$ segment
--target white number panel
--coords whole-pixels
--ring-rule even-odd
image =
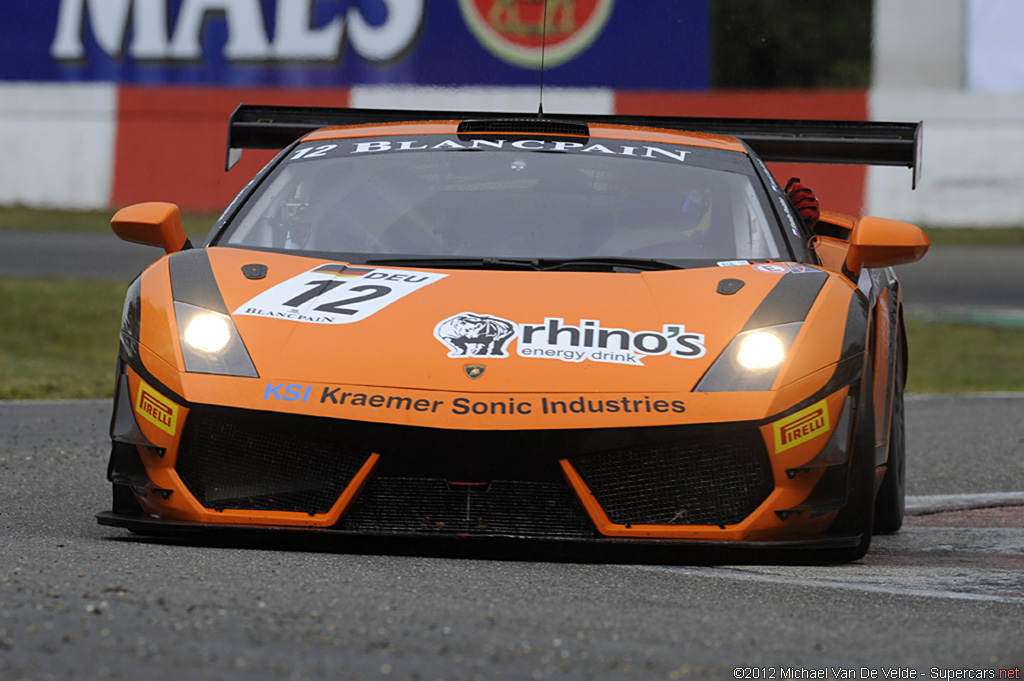
[[[444,274],[417,271],[348,266],[343,264],[325,264],[291,278],[266,290],[238,307],[233,314],[278,318],[307,323],[338,324],[358,322],[378,312],[402,297],[444,278]]]

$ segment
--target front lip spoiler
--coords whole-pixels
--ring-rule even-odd
[[[657,540],[597,538],[542,538],[514,535],[476,535],[462,536],[410,533],[367,533],[329,528],[307,528],[240,525],[219,525],[159,519],[106,511],[95,515],[99,525],[123,528],[151,539],[240,548],[273,548],[348,553],[375,553],[397,555],[474,557],[496,559],[528,560],[532,558],[578,562],[597,560],[604,562],[686,564],[769,563],[812,563],[831,562],[819,552],[856,547],[862,536],[834,536],[820,535],[798,540],[735,542],[699,540]],[[536,555],[524,554],[526,548],[536,551]]]

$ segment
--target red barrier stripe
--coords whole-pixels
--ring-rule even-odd
[[[289,90],[266,88],[246,89],[122,86],[118,98],[118,121],[113,184],[111,202],[116,207],[138,202],[160,200],[178,204],[184,211],[210,213],[220,212],[259,169],[272,158],[275,152],[246,150],[241,161],[229,174],[224,171],[228,118],[237,105],[241,102],[274,105],[349,106],[348,89]]]

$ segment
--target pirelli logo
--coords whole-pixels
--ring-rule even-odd
[[[827,401],[823,400],[773,424],[775,452],[781,452],[814,438],[821,434],[829,431],[831,427]]]
[[[162,430],[171,435],[176,434],[179,407],[165,398],[146,383],[140,380],[140,385],[135,405],[136,412]]]

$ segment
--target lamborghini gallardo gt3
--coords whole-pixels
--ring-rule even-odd
[[[908,360],[900,288],[892,267],[920,259],[930,243],[918,227],[891,220],[826,213],[810,230],[763,161],[888,164],[919,168],[919,124],[474,113],[240,106],[229,122],[228,166],[247,148],[282,149],[233,201],[200,246],[189,243],[173,203],[126,206],[113,217],[112,228],[124,240],[161,246],[166,252],[128,288],[122,322],[108,479],[113,485],[113,510],[98,514],[100,523],[144,533],[275,530],[345,536],[480,538],[597,545],[793,549],[824,560],[857,560],[867,551],[872,533],[897,531],[902,521],[904,485],[903,391]]]

